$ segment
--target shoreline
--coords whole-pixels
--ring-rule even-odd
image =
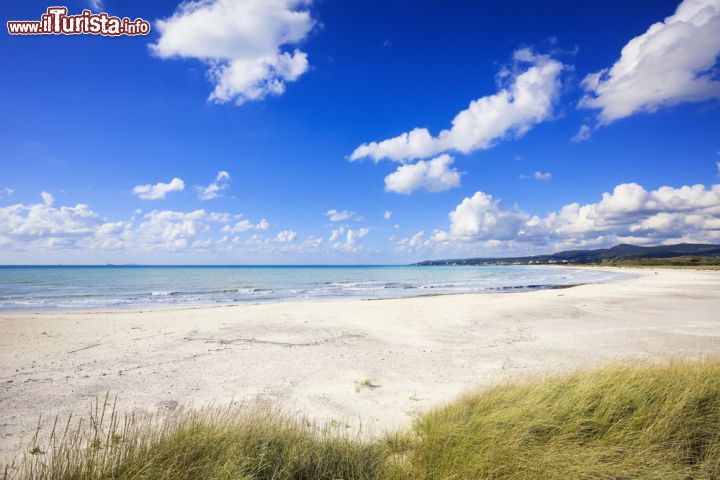
[[[451,400],[465,391],[518,378],[537,378],[620,361],[720,356],[720,272],[656,269],[657,273],[642,269],[634,277],[606,283],[511,293],[455,294],[370,301],[359,300],[278,302],[265,304],[156,310],[70,313],[66,311],[0,313],[0,384],[0,460],[17,454],[33,435],[40,412],[46,419],[86,410],[95,398],[105,394],[118,395],[119,409],[124,412],[262,400],[282,407],[289,412],[307,413],[314,420],[338,419],[378,432],[408,425],[418,413]],[[358,388],[367,379],[379,388]]]
[[[134,312],[138,313],[177,310],[208,309],[230,307],[241,307],[274,304],[289,304],[313,302],[372,301],[376,301],[443,296],[478,295],[516,293],[526,293],[543,290],[552,290],[572,288],[588,284],[605,284],[628,280],[622,275],[629,275],[627,271],[619,273],[618,278],[600,282],[584,282],[569,284],[557,284],[514,286],[499,287],[482,291],[419,293],[412,295],[378,296],[374,297],[347,296],[302,298],[296,297],[278,298],[256,301],[205,303],[184,303],[172,305],[165,305],[148,303],[144,304],[130,304],[126,306],[118,306],[106,308],[97,308],[93,307],[81,308],[72,307],[66,308],[50,307],[43,309],[24,308],[14,309],[0,309],[0,316],[5,315],[22,314],[39,315],[59,313],[76,314],[109,314]],[[584,269],[605,271],[611,273],[618,273],[616,267],[603,267],[556,265],[518,265],[519,267],[544,268],[580,270]],[[458,267],[434,266],[430,268],[456,268]],[[629,273],[633,279],[636,274]],[[476,266],[465,266],[470,269]]]
[[[573,288],[585,285],[593,285],[593,283],[579,283],[575,284],[545,286],[536,288],[510,287],[506,290],[491,290],[484,292],[431,293],[403,296],[379,297],[372,298],[350,297],[299,299],[289,299],[285,300],[275,299],[262,302],[203,304],[188,304],[173,306],[157,306],[149,305],[148,307],[130,306],[123,308],[96,310],[91,308],[85,309],[7,310],[0,310],[0,322],[4,314],[8,316],[25,314],[30,315],[60,314],[77,315],[98,315],[105,314],[109,315],[131,313],[145,313],[213,309],[251,307],[263,305],[285,305],[292,306],[297,304],[318,303],[325,303],[332,304],[338,302],[367,302],[439,297],[459,297],[467,295],[489,295],[520,294],[546,290],[560,290]],[[599,284],[611,283],[620,280],[614,280],[610,282],[594,283]]]

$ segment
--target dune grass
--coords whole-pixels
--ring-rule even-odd
[[[720,361],[676,364],[658,366],[621,366],[525,385],[501,387],[466,397],[421,417],[413,429],[419,438],[412,462],[420,478],[646,478],[669,479],[716,478],[720,475]]]
[[[599,265],[615,266],[620,267],[652,267],[675,268],[701,269],[714,270],[720,269],[720,257],[716,256],[703,257],[697,256],[678,256],[680,257],[657,258],[629,258],[600,261]]]
[[[209,408],[202,410],[178,410],[168,413],[131,415],[120,421],[115,408],[107,400],[98,403],[88,416],[74,422],[70,419],[60,432],[56,424],[46,445],[33,445],[23,459],[5,468],[5,479],[164,479],[171,480],[194,479],[299,479],[378,478],[378,472],[385,458],[381,443],[362,438],[359,432],[347,433],[343,427],[335,423],[319,426],[301,418],[290,418],[271,406],[255,405],[251,407]]]
[[[454,402],[421,415],[407,430],[372,438],[334,425],[319,426],[300,418],[289,418],[268,407],[178,411],[164,415],[136,415],[120,419],[106,402],[100,404],[81,426],[58,428],[47,446],[33,445],[24,458],[4,469],[5,478],[97,479],[445,479],[540,479],[593,478],[720,479],[720,361],[714,360],[624,365],[529,383],[503,385],[464,396]]]

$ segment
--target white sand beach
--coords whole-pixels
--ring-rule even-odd
[[[369,301],[351,300],[300,302],[147,311],[0,313],[0,459],[14,455],[30,440],[40,414],[45,418],[85,411],[97,396],[117,395],[120,410],[169,408],[261,398],[319,420],[334,418],[377,431],[408,424],[416,413],[449,400],[464,391],[516,377],[530,378],[622,360],[694,357],[720,355],[720,271],[640,269],[635,278],[612,283],[519,293],[452,295]],[[373,387],[359,386],[367,378]]]

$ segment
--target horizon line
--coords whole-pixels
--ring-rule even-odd
[[[122,267],[126,268],[141,267],[382,267],[405,266],[415,265],[412,263],[374,264],[275,264],[149,264],[139,263],[117,264],[108,263],[102,264],[98,263],[86,264],[0,264],[0,268],[35,267],[104,267]]]

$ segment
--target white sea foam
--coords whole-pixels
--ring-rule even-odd
[[[516,266],[512,267],[195,267],[191,268],[171,267],[34,267],[28,268],[0,267],[0,310],[29,310],[95,308],[118,308],[150,305],[167,306],[286,301],[298,299],[381,298],[436,294],[499,292],[512,292],[574,284],[606,282],[625,275],[598,270]]]

